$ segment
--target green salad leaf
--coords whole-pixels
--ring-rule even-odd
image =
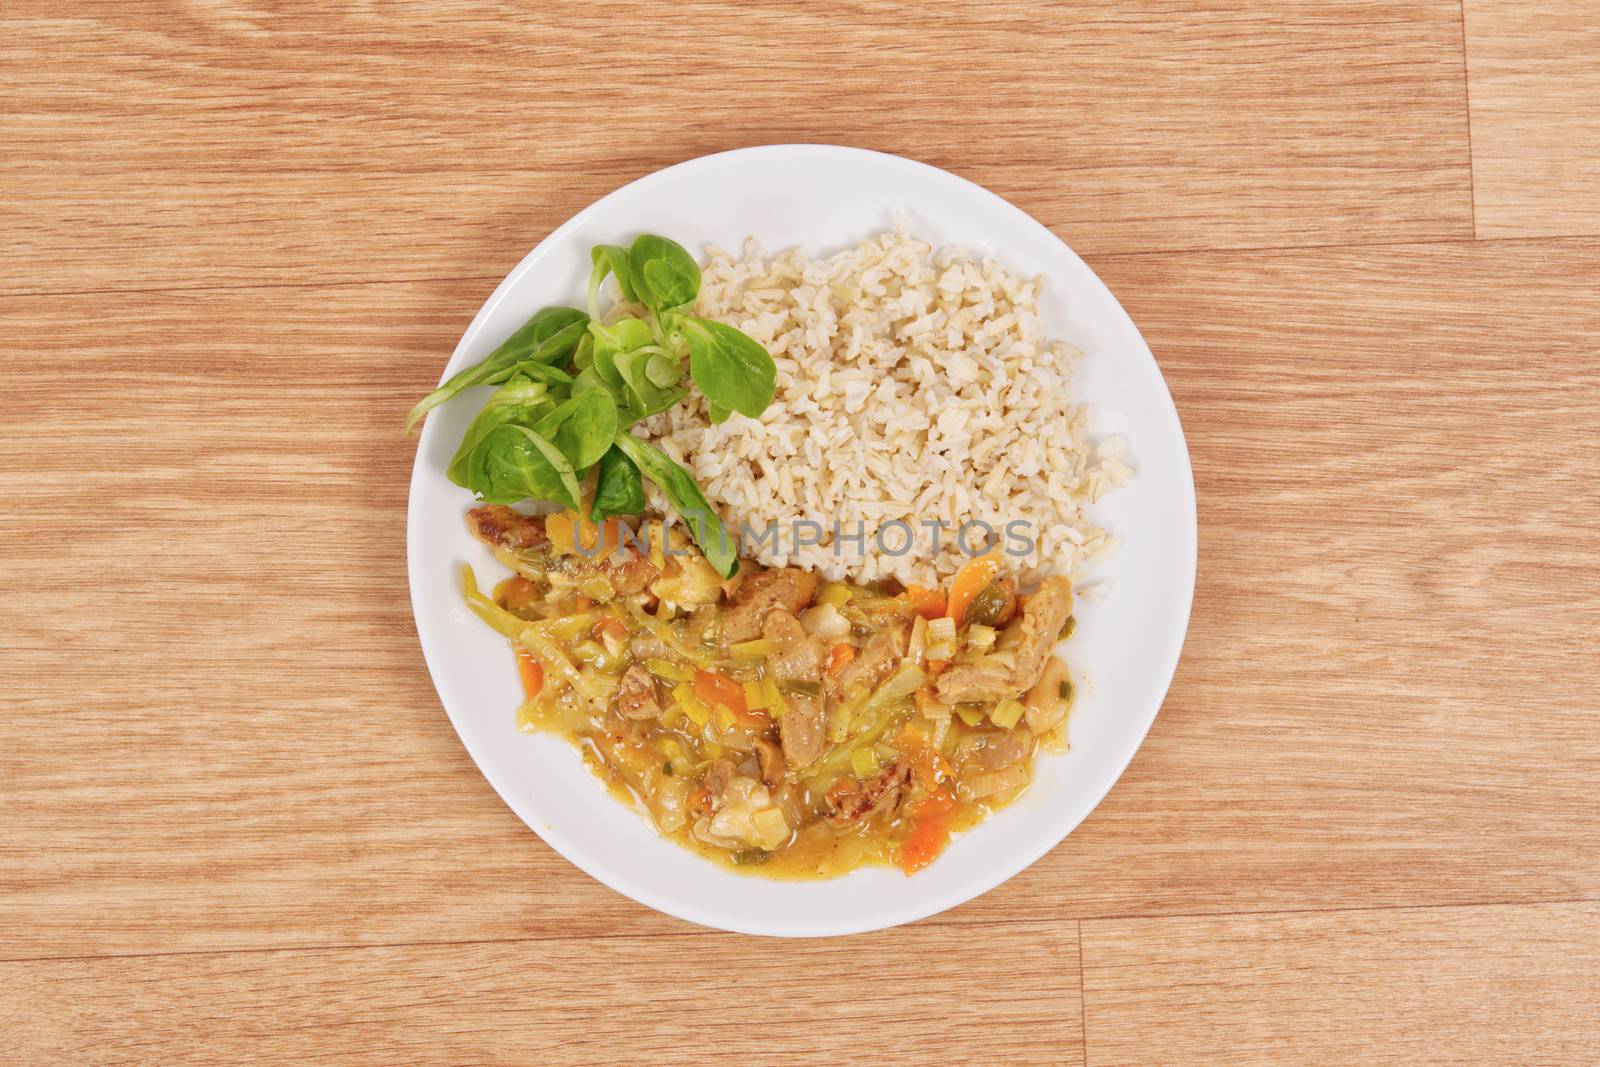
[[[625,386],[625,404],[630,416],[630,421],[636,421],[670,407],[687,392],[676,387],[676,378],[670,386],[658,385],[648,372],[649,365],[654,358],[653,345],[621,354],[616,358],[615,367]]]
[[[645,304],[658,316],[667,311],[691,304],[699,293],[700,271],[693,258],[681,245],[662,236],[643,234],[635,240],[628,253],[633,281],[639,300]]]
[[[589,315],[591,319],[598,319],[598,299],[600,286],[608,274],[614,276],[623,299],[632,303],[639,302],[638,290],[635,284],[629,249],[616,245],[596,245],[591,250],[592,269],[588,290]]]
[[[593,340],[593,366],[600,380],[609,388],[615,391],[623,388],[625,383],[617,367],[617,360],[620,355],[654,344],[654,336],[648,324],[639,319],[626,318],[610,326],[592,323],[588,329]]]
[[[550,397],[548,385],[518,377],[508,382],[493,394],[487,404],[470,423],[447,469],[447,476],[455,483],[486,497],[492,490],[487,464],[491,447],[488,442],[495,431],[509,425],[532,425],[557,406]]]
[[[736,552],[720,520],[689,472],[654,446],[625,432],[635,423],[673,407],[695,387],[706,397],[711,421],[722,423],[735,411],[757,418],[774,397],[775,365],[763,346],[733,327],[688,313],[700,290],[701,271],[684,247],[660,235],[642,234],[628,246],[605,244],[592,247],[587,312],[563,306],[541,309],[480,362],[451,377],[414,407],[405,421],[408,432],[434,408],[474,385],[499,385],[469,425],[446,471],[451,480],[490,502],[512,504],[529,498],[580,509],[585,478],[594,476],[593,518],[640,514],[647,504],[642,479],[648,477],[683,519],[708,560],[722,574],[731,575],[737,567]],[[599,313],[599,292],[606,278],[614,277],[623,302],[648,308],[641,318],[619,305],[604,322]]]
[[[575,470],[586,470],[595,464],[610,447],[617,428],[617,409],[613,397],[606,390],[590,390],[564,401],[540,419],[534,430],[555,445],[569,461]]]
[[[621,449],[612,444],[599,461],[596,489],[591,511],[591,519],[597,522],[609,517],[641,514],[647,505],[639,470]]]
[[[641,473],[657,485],[668,502],[689,527],[691,535],[712,567],[725,577],[730,577],[737,571],[738,562],[736,550],[724,526],[690,473],[653,445],[625,433],[619,433],[614,441],[616,445],[637,467]]]
[[[522,375],[531,379],[559,385],[570,384],[573,379],[572,375],[554,366],[529,361],[525,361],[518,364],[514,373]]]
[[[776,370],[771,356],[761,345],[742,332],[721,322],[683,315],[676,322],[689,347],[691,374],[696,385],[711,404],[757,418],[770,403],[774,394]]]
[[[479,363],[459,372],[419,402],[406,417],[407,433],[433,409],[469,387],[484,384],[499,384],[507,380],[520,364],[556,365],[568,358],[584,334],[590,318],[584,312],[564,307],[548,307],[539,311]]]
[[[488,452],[486,462],[490,483],[488,492],[482,493],[489,502],[512,503],[525,499],[544,499],[577,509],[581,502],[581,489],[573,465],[554,444],[539,433],[524,426],[508,425],[495,430],[489,439],[497,445]]]

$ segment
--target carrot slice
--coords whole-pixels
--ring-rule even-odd
[[[955,621],[958,628],[963,625],[966,613],[972,602],[994,579],[1000,568],[1002,562],[995,553],[972,559],[958,571],[952,583],[948,599],[948,616]]]
[[[955,806],[955,799],[948,789],[941,787],[927,795],[911,812],[914,822],[912,833],[902,845],[898,857],[901,868],[908,876],[927,866],[946,847],[951,838],[948,816]],[[938,754],[929,747],[925,753],[938,760]]]
[[[944,616],[946,609],[946,596],[938,589],[929,589],[915,585],[907,585],[906,595],[916,613],[927,619],[936,619]]]
[[[909,724],[904,724],[894,737],[894,744],[901,752],[920,752],[928,746],[927,737]]]
[[[496,591],[498,598],[505,607],[513,611],[526,607],[539,598],[539,589],[534,583],[519,575],[509,578],[502,582]]]
[[[604,635],[608,634],[614,636],[620,640],[627,640],[630,635],[627,624],[617,617],[608,615],[600,619],[593,628],[593,632],[598,635]]]
[[[895,738],[894,743],[901,753],[911,760],[917,781],[931,793],[921,804],[926,805],[934,801],[936,797],[942,797],[944,803],[925,812],[920,809],[912,812],[913,817],[945,811],[953,804],[953,800],[943,788],[943,783],[954,776],[952,769],[936,747],[929,743],[929,739],[919,731],[908,725],[901,729]]]
[[[700,670],[696,672],[693,690],[696,696],[708,703],[719,703],[739,715],[747,715],[748,711],[743,688],[741,684],[716,671]]]
[[[951,836],[948,821],[941,814],[917,821],[911,834],[901,846],[898,858],[901,869],[908,875],[914,874],[932,862],[948,844]]]
[[[527,700],[531,701],[537,698],[543,687],[544,673],[542,665],[538,659],[525,649],[518,647],[516,651],[519,672],[525,692]]]
[[[836,676],[856,657],[856,651],[852,645],[842,642],[833,646],[830,652],[830,657],[826,672],[831,677]]]
[[[915,819],[929,819],[947,814],[955,807],[954,797],[946,790],[942,788],[926,796],[915,808],[912,813]]]
[[[689,811],[696,813],[709,813],[711,809],[711,792],[702,784],[690,793],[686,802]]]

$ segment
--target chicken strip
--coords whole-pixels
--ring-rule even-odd
[[[822,659],[820,651],[793,614],[781,608],[774,608],[767,613],[761,626],[764,638],[779,642],[780,650],[767,657],[768,668],[784,691],[784,700],[787,708],[777,720],[784,758],[791,767],[803,768],[814,762],[826,747],[825,716],[820,686]]]
[[[615,694],[614,706],[618,714],[629,720],[645,720],[658,718],[661,710],[655,679],[643,665],[636,663],[628,668],[622,675]]]
[[[765,616],[773,608],[781,608],[791,615],[797,615],[810,604],[816,592],[818,580],[815,574],[795,568],[780,568],[761,571],[750,575],[741,581],[722,619],[722,636],[725,643],[734,643],[754,639],[761,632]]]
[[[990,703],[1020,696],[1038,682],[1072,606],[1071,582],[1064,577],[1051,576],[1028,599],[1022,615],[1005,628],[996,646],[1003,650],[972,663],[953,665],[936,679],[934,694],[943,703],[976,702]]]
[[[536,548],[547,543],[544,517],[539,515],[526,515],[506,505],[490,504],[468,510],[466,518],[469,530],[477,539],[491,547],[514,551]]]

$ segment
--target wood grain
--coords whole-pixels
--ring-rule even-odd
[[[599,195],[661,166],[713,151],[784,140],[833,142],[894,151],[953,169],[1004,194],[1088,251],[1471,237],[1471,204],[1457,0],[1303,0],[1285,5],[1223,0],[1200,5],[1096,2],[1058,14],[1004,0],[909,0],[880,4],[747,2],[482,4],[449,0],[418,9],[346,4],[282,14],[243,4],[168,5],[134,2],[73,8],[25,1],[7,4],[0,27],[7,151],[0,158],[0,186],[15,209],[0,215],[0,236],[11,258],[0,291],[70,291],[318,280],[501,276],[543,235]]]
[[[592,883],[527,832],[472,769],[433,697],[410,625],[402,552],[405,481],[412,445],[397,428],[488,286],[412,283],[100,296],[93,316],[63,316],[59,297],[10,298],[3,326],[35,347],[6,370],[12,432],[0,438],[0,485],[15,511],[0,533],[0,629],[10,708],[0,723],[0,766],[6,785],[4,956],[456,940],[684,929]],[[1172,697],[1128,774],[1085,827],[1024,875],[937,922],[1600,896],[1598,686],[1589,643],[1600,625],[1600,503],[1590,478],[1600,375],[1587,346],[1600,328],[1600,241],[1366,250],[1140,256],[1096,260],[1159,351],[1185,420],[1201,495],[1201,576],[1190,637]]]
[[[1082,924],[1087,1061],[1094,1064],[1280,1064],[1457,1063],[1576,1064],[1600,1061],[1600,1015],[1595,1010],[1600,981],[1600,905],[1588,903],[1241,917],[1098,921]]]
[[[839,940],[786,943],[713,933],[331,951],[208,954],[0,965],[0,1033],[7,1035],[7,1055],[25,1062],[93,1064],[299,1062],[312,1055],[321,1063],[732,1063],[803,1064],[862,1061],[868,1049],[900,1062],[1082,1064],[1077,938],[1072,925],[1024,923],[971,930],[925,928]],[[883,966],[890,959],[918,961],[915,975]],[[908,982],[923,990],[913,1011],[904,997]]]
[[[1467,63],[1470,76],[1472,147],[1477,234],[1488,237],[1600,233],[1600,8],[1588,0],[1559,0],[1553,3],[1526,4],[1513,0],[1464,0]]]

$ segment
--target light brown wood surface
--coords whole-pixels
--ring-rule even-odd
[[[0,160],[0,186],[20,209],[0,221],[11,262],[6,291],[60,291],[456,276],[502,277],[539,236],[617,185],[684,158],[755,143],[822,140],[909,154],[997,188],[1087,252],[1472,236],[1458,0],[1296,3],[1271,12],[1254,0],[1145,8],[1112,0],[1055,11],[1009,0],[754,4],[741,0],[490,5],[440,0],[421,18],[387,6],[335,5],[283,14],[227,2],[177,8],[131,1],[68,15],[52,0],[12,0],[0,14],[0,38],[7,40],[7,152]]]
[[[215,1062],[263,1061],[505,1063],[705,1063],[710,1047],[726,1062],[804,1064],[858,1060],[866,1048],[936,1049],[947,1062],[1048,1063],[1082,1059],[1078,940],[1074,923],[1021,922],[988,926],[985,954],[970,958],[967,932],[957,927],[929,927],[790,945],[679,926],[674,932],[335,950],[287,950],[0,963],[0,1027],[17,1039],[11,1049],[46,1063],[104,1059],[161,1064],[202,1052]],[[891,960],[917,961],[917,983],[924,992],[914,1007],[905,1000],[902,983],[875,969]],[[129,989],[160,990],[160,996],[128,996]]]
[[[1289,1063],[1592,1063],[1600,1035],[1593,977],[1600,969],[1600,904],[1494,906],[1084,922],[1084,1010],[1094,1024],[1085,1030],[1089,1059],[1097,1064],[1184,1063],[1183,1049],[1210,1064]]]
[[[6,426],[0,444],[0,1062],[662,1062],[719,1056],[773,1062],[1595,1062],[1600,883],[1600,202],[1592,56],[1599,17],[1577,2],[1546,16],[1501,3],[1092,4],[1058,9],[1006,1],[970,4],[441,5],[287,13],[256,5],[8,4],[0,12],[0,318]],[[902,152],[971,176],[1028,209],[1089,258],[1143,329],[1174,392],[1195,464],[1202,544],[1193,623],[1172,693],[1136,761],[1093,817],[1037,865],[977,901],[900,931],[805,945],[706,933],[638,906],[575,871],[508,812],[460,749],[422,667],[405,591],[402,519],[413,444],[397,428],[499,276],[564,217],[627,179],[702,152],[780,140],[836,141]]]
[[[1476,233],[1482,237],[1593,233],[1600,228],[1600,10],[1589,0],[1526,3],[1519,0],[1463,0],[1471,103],[1472,167],[1476,206]]]

